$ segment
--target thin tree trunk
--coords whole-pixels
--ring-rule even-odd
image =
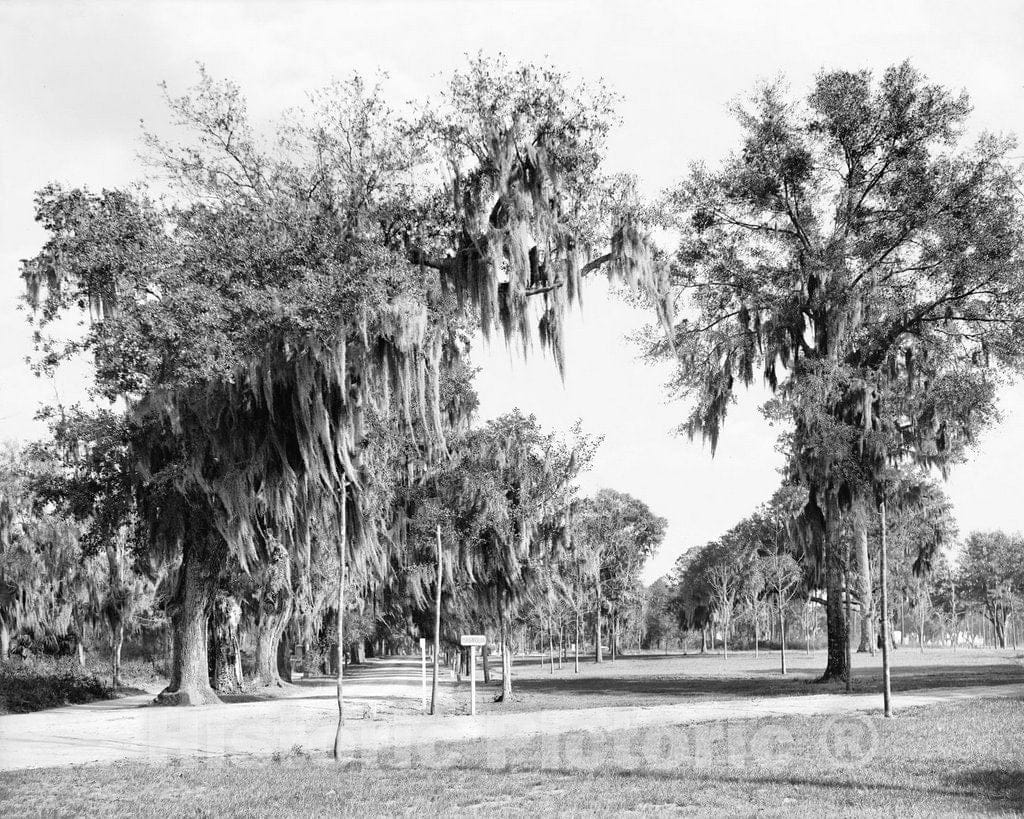
[[[847,626],[846,653],[847,672],[846,679],[846,692],[850,693],[852,685],[852,635],[850,631],[850,626],[852,625],[851,612],[851,599],[849,579],[849,571],[848,566],[844,571],[845,603],[845,611]]]
[[[611,661],[615,661],[617,658],[618,630],[618,610],[617,605],[613,607],[611,617],[610,640]]]
[[[231,645],[233,653],[233,671],[236,687],[240,691],[244,685],[241,652],[237,634],[232,638]]]
[[[339,558],[336,636],[337,643],[336,698],[338,717],[333,752],[334,760],[341,759],[341,746],[342,734],[345,721],[344,714],[344,631],[345,589],[347,581],[347,480],[342,476],[339,504],[339,533],[337,553]]]
[[[124,629],[123,622],[118,621],[112,628],[111,635],[111,653],[112,675],[112,689],[116,692],[120,685],[120,678],[121,656],[124,638]]]
[[[0,614],[0,662],[5,661],[9,655],[10,647],[10,632],[8,624],[4,617]]]
[[[579,674],[579,664],[580,644],[581,634],[580,613],[577,609],[575,617],[575,631],[574,654],[574,673]]]
[[[598,583],[597,592],[597,601],[595,621],[595,662],[599,663],[603,662],[601,625],[601,601],[600,586]]]
[[[483,681],[485,685],[491,682],[489,663],[490,646],[485,644],[481,649],[481,660],[483,675]]]
[[[431,698],[430,715],[436,715],[439,667],[441,604],[441,598],[443,563],[440,523],[436,530],[436,558],[437,564],[435,602],[435,613],[433,643],[433,664]]]
[[[955,582],[951,582],[951,607],[952,611],[951,618],[953,634],[952,635],[952,641],[953,651],[956,653],[958,641],[958,622],[956,608],[956,587]]]
[[[501,700],[507,703],[511,703],[512,685],[512,668],[511,645],[511,636],[504,611],[500,614],[501,624],[502,646],[502,689]]]
[[[758,608],[755,601],[753,624],[754,632],[755,654],[755,658],[759,657],[759,635]]]
[[[549,611],[547,621],[548,654],[549,660],[549,673],[554,674],[555,657],[554,654],[553,627],[552,618]]]
[[[185,548],[175,593],[171,603],[173,638],[171,673],[168,687],[157,696],[156,702],[166,705],[199,705],[220,702],[209,682],[208,641],[207,626],[215,596],[219,572],[226,556],[219,546],[202,549],[189,543]]]
[[[881,626],[883,673],[883,695],[884,717],[892,717],[891,701],[889,655],[888,588],[888,569],[886,515],[886,505],[884,499],[880,505],[881,540],[880,559],[880,573],[881,587],[880,591],[881,603]]]
[[[785,631],[784,608],[780,601],[779,610],[779,624],[780,636],[781,658],[781,672],[784,676],[787,672],[786,661],[786,643],[785,639],[786,635]]]

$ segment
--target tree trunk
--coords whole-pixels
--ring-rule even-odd
[[[170,606],[173,635],[172,663],[169,686],[156,697],[156,702],[166,705],[198,705],[221,702],[210,685],[209,675],[207,627],[216,592],[218,577],[226,555],[220,544],[203,548],[192,544],[185,547],[175,592]]]
[[[485,644],[481,649],[481,660],[484,684],[488,684],[491,680],[490,675],[489,662],[490,646]]]
[[[574,663],[574,673],[579,674],[579,663],[580,645],[581,633],[580,614],[578,610],[576,613],[575,626]]]
[[[111,639],[112,679],[112,687],[115,693],[120,686],[121,655],[124,639],[124,629],[123,622],[119,621],[112,629]]]
[[[501,700],[507,703],[511,703],[512,685],[511,634],[506,622],[506,618],[503,612],[500,617],[501,621],[502,657],[502,687]]]
[[[287,627],[288,620],[286,620],[285,625],[278,643],[277,656],[276,660],[278,673],[281,679],[285,683],[292,683],[292,658],[293,650],[292,642]]]
[[[237,635],[232,638],[231,647],[233,654],[233,671],[235,684],[237,689],[242,690],[244,683],[241,652]]]
[[[549,614],[548,621],[548,642],[549,664],[549,670],[551,674],[554,674],[554,669],[555,659],[554,652],[553,631],[552,620]]]
[[[754,609],[753,626],[754,634],[755,658],[759,657],[759,627],[758,608],[755,604]]]
[[[618,611],[617,606],[613,608],[611,618],[610,644],[611,660],[614,661],[617,659],[618,629]]]
[[[705,654],[707,651],[707,634],[708,626],[706,625],[701,628],[701,654]],[[666,645],[666,654],[667,652],[667,643]]]
[[[442,576],[443,569],[440,524],[438,524],[436,532],[436,559],[437,563],[435,601],[435,611],[433,645],[433,658],[432,681],[430,715],[436,714],[439,667],[441,604]]]
[[[875,652],[874,621],[874,606],[869,557],[866,506],[863,501],[854,518],[855,528],[857,568],[861,609],[860,608],[861,631],[858,653],[869,653],[873,656]]]
[[[292,604],[291,594],[287,591],[287,598],[278,601],[272,611],[262,610],[257,628],[255,681],[258,685],[280,687],[285,683],[279,671],[279,650],[284,632],[291,616]]]
[[[826,534],[828,541],[825,545],[826,616],[827,636],[827,667],[818,682],[827,682],[835,680],[845,681],[849,673],[849,666],[846,659],[846,644],[848,637],[848,627],[843,608],[843,557],[838,545],[837,527],[835,523],[835,513],[830,510]]]
[[[890,627],[888,605],[888,571],[886,506],[884,498],[880,505],[880,526],[881,530],[880,547],[880,590],[883,679],[883,713],[887,718],[892,716],[889,656],[889,631]]]
[[[1002,649],[1006,649],[1006,616],[1000,609],[993,623],[995,636],[998,648]]]
[[[954,653],[957,649],[958,645],[958,631],[959,633],[956,605],[956,587],[955,583],[951,582],[951,612],[952,634],[952,645]]]
[[[780,636],[781,658],[781,672],[784,676],[787,672],[786,661],[786,646],[785,639],[786,637],[784,615],[784,608],[780,602],[779,611],[779,626]]]
[[[601,623],[601,600],[600,591],[598,591],[595,618],[595,663],[603,663]]]
[[[4,617],[0,614],[0,662],[5,661],[9,655],[10,647],[10,632],[8,624]]]

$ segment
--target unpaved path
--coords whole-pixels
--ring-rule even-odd
[[[331,679],[304,681],[276,699],[189,708],[152,707],[149,695],[0,718],[0,770],[8,770],[113,761],[123,759],[224,758],[292,752],[300,748],[317,756],[332,747],[336,721],[335,691]],[[430,718],[421,714],[419,661],[402,658],[370,661],[346,680],[346,708],[345,747],[352,756],[398,751],[398,756],[431,743],[465,740],[555,736],[578,731],[604,731],[791,715],[837,715],[880,711],[881,699],[878,694],[826,694],[714,700],[645,707],[611,707]],[[906,691],[894,696],[894,710],[972,698],[1024,698],[1024,684]]]

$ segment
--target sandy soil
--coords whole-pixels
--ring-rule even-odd
[[[0,717],[0,770],[7,770],[131,759],[161,760],[187,757],[221,761],[247,755],[288,754],[301,749],[317,757],[332,746],[337,715],[333,681],[328,679],[303,680],[273,698],[193,708],[153,707],[149,694],[34,713]],[[468,685],[443,681],[441,715],[432,719],[422,713],[419,659],[370,660],[346,681],[347,722],[343,741],[349,755],[421,753],[431,742],[556,735],[577,731],[599,731],[761,717],[784,714],[821,715],[854,714],[881,709],[877,693],[810,693],[751,696],[748,691],[696,698],[676,689],[671,700],[659,690],[656,704],[606,705],[583,710],[568,708],[481,713],[474,717],[457,713],[467,708]],[[897,693],[893,707],[900,709],[975,697],[1010,697],[1024,700],[1024,682],[1013,662],[1017,676],[1001,678],[999,685],[986,685],[932,686]],[[629,680],[638,674],[636,665],[647,664],[647,680],[686,677],[667,673],[680,658],[663,665],[652,659],[621,660],[614,670],[588,672],[590,681]],[[578,687],[570,665],[557,672],[566,688]],[[493,697],[493,690],[482,687],[477,692],[482,711]],[[531,666],[521,667],[524,686],[531,679]]]

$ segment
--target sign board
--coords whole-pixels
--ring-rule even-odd
[[[460,646],[482,646],[486,644],[486,635],[462,635],[460,639]]]

